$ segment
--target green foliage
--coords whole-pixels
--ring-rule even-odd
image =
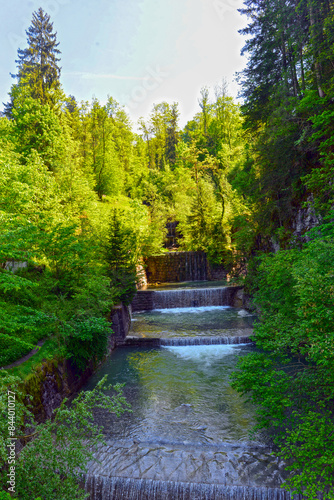
[[[24,341],[12,336],[6,334],[0,333],[0,366],[4,366],[9,364],[14,361],[22,357],[32,350],[34,346]]]
[[[115,209],[111,212],[108,240],[105,249],[105,258],[108,265],[108,275],[111,281],[111,286],[118,290],[117,299],[126,304],[130,304],[136,292],[136,266],[138,262],[138,243],[134,228],[130,227],[126,220],[124,212],[120,212]]]
[[[6,492],[1,492],[0,490],[0,500],[10,500],[12,499],[12,495],[11,497],[10,493]]]
[[[59,154],[59,149],[62,149],[62,128],[58,117],[48,104],[43,104],[31,97],[19,94],[14,102],[12,113],[14,120],[14,132],[17,137],[17,149],[24,157],[28,157],[33,151],[37,151],[44,162],[51,169],[55,167]]]
[[[183,244],[186,249],[191,250],[200,250],[206,252],[210,261],[214,263],[220,264],[228,246],[226,235],[224,232],[224,227],[222,223],[222,210],[217,201],[213,191],[211,183],[207,179],[203,178],[197,183],[197,195],[190,208],[191,211],[186,220],[180,224],[180,230],[183,234],[184,240]]]
[[[103,276],[102,262],[95,261],[94,270],[89,262],[96,254],[96,245],[91,243],[90,236],[86,238],[79,234],[77,225],[66,225],[57,223],[50,227],[50,221],[41,220],[38,225],[34,225],[21,218],[2,217],[2,225],[0,257],[4,265],[9,262],[26,262],[26,267],[17,269],[14,273],[5,269],[0,269],[1,336],[4,350],[0,363],[4,365],[16,360],[31,350],[37,341],[55,334],[59,335],[62,330],[71,332],[67,351],[62,348],[58,348],[58,355],[67,355],[74,359],[77,350],[76,364],[82,371],[84,362],[88,362],[90,353],[92,358],[98,360],[102,358],[106,349],[106,335],[111,333],[104,318],[113,304],[112,294],[107,277]],[[32,256],[40,261],[40,266],[31,260]],[[73,317],[77,318],[73,324]]]
[[[175,173],[187,179],[182,181],[189,199],[179,199],[186,193],[180,194],[177,198],[174,194],[175,201],[180,203],[178,216],[180,221],[178,228],[184,238],[180,241],[183,249],[190,250],[198,250],[206,252],[210,261],[215,264],[219,264],[223,262],[228,268],[231,262],[231,221],[233,210],[237,210],[237,202],[226,175],[228,167],[224,169],[220,163],[223,157],[223,146],[220,150],[220,157],[216,158],[205,150],[198,149],[193,142],[188,146],[183,145],[179,147],[179,163],[175,169]],[[189,173],[185,175],[184,168],[180,164],[182,160]],[[185,201],[188,205],[187,209],[181,208]]]
[[[331,220],[314,231],[308,244],[306,237],[294,234],[296,217],[305,201],[324,218],[333,205],[333,10],[330,2],[302,0],[287,2],[245,0],[242,11],[251,21],[242,31],[248,38],[243,52],[249,55],[247,67],[241,74],[243,103],[242,112],[227,94],[226,83],[216,87],[214,100],[208,88],[202,88],[199,101],[200,110],[181,132],[178,127],[178,104],[156,103],[147,123],[140,119],[140,136],[133,133],[128,115],[111,96],[103,106],[96,98],[90,103],[78,103],[73,95],[68,98],[61,91],[58,45],[49,16],[41,9],[34,13],[32,25],[27,31],[28,47],[18,51],[18,82],[12,87],[6,113],[12,119],[0,118],[0,335],[3,348],[0,363],[10,362],[32,348],[38,340],[52,337],[54,356],[69,356],[81,371],[89,361],[103,359],[110,330],[106,318],[115,301],[130,303],[136,290],[136,273],[142,257],[161,252],[168,221],[179,222],[179,246],[186,250],[204,250],[212,263],[222,263],[236,272],[248,270],[247,287],[253,294],[262,319],[256,327],[257,345],[266,352],[244,358],[242,370],[235,376],[235,385],[259,404],[259,426],[273,430],[282,455],[291,459],[295,472],[289,485],[314,497],[316,490],[332,489],[332,435],[330,431],[333,407],[333,230]],[[24,498],[42,497],[55,498],[59,478],[54,460],[50,465],[48,484],[55,490],[29,491]],[[64,473],[64,485],[72,492],[71,474]],[[50,440],[38,453],[51,452]],[[35,470],[30,453],[26,470]],[[274,255],[263,256],[275,248],[285,249]]]
[[[90,255],[90,250],[88,246],[88,241],[80,237],[77,233],[77,226],[73,224],[69,225],[57,224],[52,227],[46,224],[41,241],[41,250],[47,259],[49,266],[49,270],[55,282],[54,292],[58,294],[71,295],[73,286],[80,283],[80,277],[84,270],[87,263],[87,259]]]
[[[234,374],[234,385],[240,392],[249,394],[249,398],[259,405],[258,416],[258,427],[271,429],[280,454],[290,462],[289,469],[294,472],[286,483],[291,489],[315,500],[320,490],[328,498],[333,498],[334,489],[333,474],[333,432],[334,343],[333,324],[334,315],[333,286],[334,261],[333,226],[331,222],[313,231],[313,239],[300,250],[280,251],[274,255],[262,256],[254,286],[254,300],[260,312],[260,321],[255,328],[257,346],[264,350],[265,354],[252,354],[240,363],[241,371]]]
[[[38,425],[34,422],[31,414],[22,403],[23,394],[18,384],[19,380],[2,371],[1,376],[0,409],[0,454],[1,486],[7,490],[7,457],[6,440],[8,436],[8,411],[7,388],[15,393],[16,426],[19,437],[25,444],[24,448],[16,455],[16,496],[22,500],[30,500],[36,497],[59,500],[86,499],[87,495],[78,485],[81,473],[85,471],[88,461],[92,459],[98,445],[104,441],[101,427],[93,422],[93,408],[104,408],[119,416],[125,411],[131,411],[129,405],[123,397],[120,384],[113,387],[113,396],[110,387],[105,386],[105,379],[98,383],[93,391],[82,392],[69,406],[65,399],[59,408],[54,411],[53,419]],[[22,426],[24,416],[28,425]]]
[[[313,205],[322,216],[325,216],[332,207],[334,197],[332,181],[333,177],[333,155],[334,111],[330,97],[320,98],[315,90],[307,92],[303,100],[300,104],[300,110],[304,113],[310,116],[309,121],[310,122],[309,132],[305,139],[309,148],[316,148],[319,152],[318,164],[309,172],[302,178],[308,189],[313,195]]]
[[[114,292],[111,288],[109,278],[103,274],[92,271],[83,275],[82,274],[80,284],[73,287],[73,295],[71,301],[71,310],[75,311],[78,318],[106,316],[111,310],[113,303],[113,296]]]
[[[56,33],[53,33],[53,24],[50,20],[50,16],[40,8],[33,14],[31,26],[26,30],[28,47],[24,49],[18,49],[18,60],[16,60],[18,67],[18,75],[11,75],[17,78],[19,83],[29,87],[29,91],[34,99],[38,100],[44,104],[46,103],[55,104],[54,95],[60,85],[59,79],[60,71],[58,64],[60,60],[57,56],[60,53],[56,39]],[[12,109],[14,98],[13,93],[11,96],[11,102],[6,105],[6,115],[12,117]]]
[[[170,166],[174,166],[176,159],[176,147],[179,141],[178,120],[179,114],[177,102],[170,105],[166,102],[154,105],[149,122],[145,123],[143,119],[138,120],[141,129],[142,135],[147,144],[147,157],[149,169],[155,169],[164,170]]]
[[[97,362],[101,360],[106,353],[108,337],[111,333],[110,325],[106,319],[97,317],[82,319],[75,318],[64,325],[62,333],[65,341],[66,357],[72,360],[73,364],[77,367],[79,371],[83,371],[87,366],[90,360]]]
[[[23,403],[23,398],[24,396],[20,387],[21,378],[11,375],[5,370],[1,370],[0,373],[0,484],[3,490],[7,490],[8,486],[6,482],[8,480],[6,476],[8,464],[8,455],[7,440],[9,436],[8,423],[9,412],[8,401],[8,391],[12,391],[15,395],[15,420],[17,429],[20,429],[24,419],[30,419],[31,413]]]
[[[242,13],[248,17],[249,23],[241,32],[248,37],[243,52],[248,55],[247,67],[239,74],[244,102],[241,108],[248,136],[247,156],[232,173],[231,182],[233,187],[246,198],[246,203],[251,213],[248,219],[252,229],[252,243],[250,247],[243,229],[236,219],[234,237],[240,249],[249,255],[258,251],[272,251],[278,245],[282,248],[289,248],[295,240],[294,235],[296,217],[301,215],[301,207],[307,202],[310,211],[324,216],[332,206],[333,194],[333,160],[332,156],[333,104],[331,98],[333,86],[333,68],[330,62],[332,57],[333,21],[332,7],[325,1],[316,2],[305,0],[286,3],[273,0],[266,2],[245,0]],[[301,217],[306,226],[310,222]],[[300,241],[304,235],[298,235]],[[304,227],[303,232],[310,228]]]

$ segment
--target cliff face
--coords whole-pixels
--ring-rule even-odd
[[[309,204],[305,207],[299,207],[296,211],[295,216],[292,222],[293,234],[294,238],[300,240],[305,238],[305,233],[311,229],[315,227],[321,223],[321,219],[320,216],[317,216],[313,207],[312,206],[313,197],[311,195],[308,200]]]
[[[51,417],[54,410],[59,407],[64,398],[70,398],[79,391],[98,366],[91,361],[83,373],[79,374],[68,360],[59,361],[55,360],[48,360],[39,366],[25,379],[24,386],[24,391],[31,396],[31,403],[33,412],[37,421],[43,421]],[[115,341],[113,341],[110,346],[115,345]]]
[[[310,240],[306,233],[320,224],[322,221],[321,217],[315,213],[313,206],[313,198],[311,194],[307,200],[307,205],[300,204],[294,208],[290,222],[290,227],[286,232],[284,246],[277,236],[272,236],[262,239],[260,237],[261,243],[258,248],[268,253],[268,251],[276,253],[283,247],[288,248],[296,244],[303,244]]]

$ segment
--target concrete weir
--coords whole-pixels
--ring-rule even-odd
[[[82,478],[82,484],[92,500],[291,500],[291,494],[280,487],[288,475],[285,463],[273,453],[266,439],[257,434],[251,442],[247,434],[252,425],[254,411],[230,386],[230,375],[237,365],[238,359],[252,352],[252,314],[246,311],[242,286],[221,286],[217,283],[179,283],[138,291],[132,305],[132,326],[128,336],[118,338],[116,351],[103,371],[124,384],[124,394],[132,405],[133,412],[118,421],[101,413],[99,420],[105,424],[106,442],[100,446]],[[294,500],[301,500],[300,495],[295,495]]]
[[[223,287],[204,287],[184,289],[162,290],[139,290],[132,303],[132,311],[143,311],[147,310],[184,307],[219,306],[224,305],[236,307],[242,307],[243,303],[243,287],[239,286],[227,286]]]
[[[253,487],[235,486],[226,486],[217,484],[182,482],[153,480],[135,479],[127,479],[115,477],[89,476],[86,480],[85,486],[86,490],[90,492],[90,500],[112,500],[116,499],[139,500],[292,500],[290,493],[278,488]],[[294,495],[293,500],[301,500],[301,495]]]

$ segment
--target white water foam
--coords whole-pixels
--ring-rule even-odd
[[[198,307],[191,307],[160,309],[153,309],[152,312],[157,312],[167,314],[175,314],[184,313],[199,314],[204,312],[213,311],[223,310],[227,309],[231,309],[231,307],[229,306],[200,306]]]
[[[169,351],[178,357],[185,360],[189,360],[198,362],[203,363],[207,366],[211,364],[225,356],[233,354],[243,346],[247,345],[249,344],[239,344],[235,345],[229,344],[225,345],[206,345],[184,346],[162,346],[160,347]]]

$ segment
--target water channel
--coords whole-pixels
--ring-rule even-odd
[[[249,500],[290,500],[290,494],[280,488],[285,476],[284,464],[274,455],[265,437],[257,435],[250,440],[249,433],[254,423],[254,408],[236,393],[230,386],[229,377],[239,358],[248,354],[254,347],[248,338],[251,333],[253,318],[246,310],[233,308],[227,305],[182,306],[188,303],[188,298],[181,301],[181,307],[172,307],[175,294],[188,290],[196,291],[197,303],[201,303],[201,294],[208,295],[208,288],[184,287],[159,291],[164,297],[159,297],[160,308],[134,313],[130,337],[138,342],[136,346],[118,348],[104,365],[90,380],[85,389],[93,388],[98,380],[107,373],[109,383],[125,383],[124,393],[134,410],[119,418],[102,411],[96,411],[96,420],[104,425],[107,445],[101,447],[96,457],[99,462],[90,463],[85,485],[91,500],[179,500],[216,500],[220,499]],[[159,347],[150,347],[147,342],[159,338]]]

